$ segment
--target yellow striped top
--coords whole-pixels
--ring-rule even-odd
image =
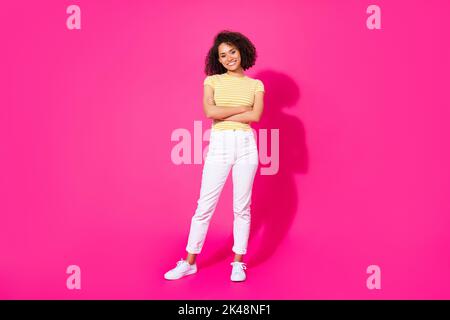
[[[251,78],[247,76],[242,77],[232,76],[226,73],[222,74],[218,74],[207,76],[204,80],[204,85],[210,85],[214,90],[214,97],[215,105],[223,107],[249,106],[253,106],[254,102],[255,93],[259,91],[264,92],[264,86],[261,80]],[[214,119],[212,126],[212,130],[228,130],[232,129],[251,130],[250,124],[248,124],[235,121]]]

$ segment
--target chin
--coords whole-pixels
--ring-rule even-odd
[[[228,71],[235,71],[239,69],[240,65],[237,65],[232,67],[224,66]]]

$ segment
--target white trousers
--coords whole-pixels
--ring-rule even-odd
[[[232,251],[237,254],[246,254],[249,235],[251,218],[250,209],[253,182],[258,166],[258,152],[254,135],[252,130],[211,130],[209,147],[203,169],[200,193],[195,213],[192,218],[186,251],[193,254],[200,253],[204,244],[210,221],[217,205],[220,195],[229,173],[232,167],[233,195],[233,208],[234,214],[233,233],[234,243]]]

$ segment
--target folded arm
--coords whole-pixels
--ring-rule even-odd
[[[204,89],[203,106],[206,117],[212,119],[224,120],[225,118],[247,112],[252,109],[249,107],[239,106],[235,107],[229,107],[216,106],[214,103],[214,97],[213,99],[214,93],[213,88],[205,84]]]
[[[263,100],[264,96],[264,92],[259,91],[255,93],[254,104],[252,110],[241,113],[227,117],[223,120],[233,121],[244,122],[242,123],[258,122],[260,119],[262,115],[264,106]]]

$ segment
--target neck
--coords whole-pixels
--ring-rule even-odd
[[[238,77],[245,77],[245,75],[242,68],[237,69],[239,70],[233,71],[228,70],[227,73],[228,75]]]

